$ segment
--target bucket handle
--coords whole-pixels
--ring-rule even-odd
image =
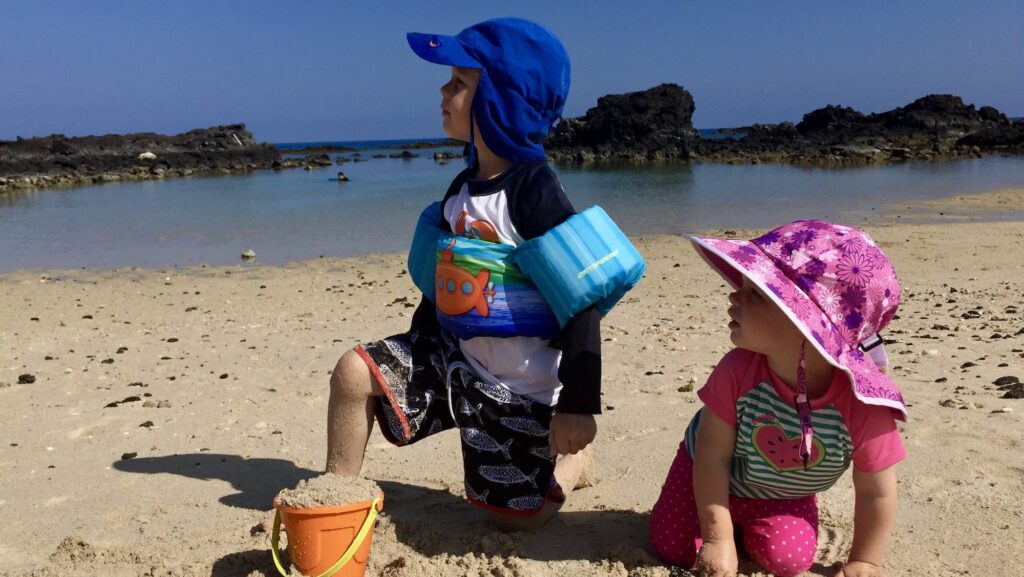
[[[348,548],[342,556],[334,564],[318,577],[331,577],[345,565],[349,562],[370,532],[376,518],[381,499],[378,495],[373,501],[366,519]],[[275,513],[275,517],[271,539],[271,549],[275,565],[282,576],[288,577],[288,572],[286,572],[280,560],[279,553],[279,543],[281,516],[278,509]]]

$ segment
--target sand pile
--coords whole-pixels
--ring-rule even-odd
[[[381,489],[375,481],[361,477],[349,477],[331,474],[326,474],[310,479],[300,481],[296,488],[282,490],[276,500],[287,507],[298,508],[337,507],[373,499],[381,494]]]

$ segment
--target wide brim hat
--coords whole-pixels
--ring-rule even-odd
[[[554,33],[539,24],[519,18],[496,18],[473,25],[453,36],[422,33],[407,33],[407,40],[413,51],[423,59],[436,64],[481,70],[472,108],[471,120],[479,129],[487,147],[498,156],[519,163],[546,159],[543,142],[560,118],[570,87],[570,64],[567,51]]]
[[[857,399],[866,404],[890,407],[902,421],[907,419],[907,408],[897,384],[879,368],[879,360],[885,358],[879,334],[894,316],[900,301],[900,286],[891,263],[868,235],[855,228],[822,221],[807,220],[790,223],[751,240],[690,236],[691,241],[699,254],[736,289],[741,288],[743,276],[747,278],[778,306],[824,359],[846,374]]]

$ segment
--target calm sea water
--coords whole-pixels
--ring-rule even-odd
[[[262,171],[236,176],[182,178],[0,195],[0,271],[23,269],[153,267],[238,263],[240,253],[250,248],[257,253],[257,263],[276,264],[325,256],[347,256],[406,250],[419,211],[441,195],[463,164],[457,160],[442,166],[434,162],[431,148],[412,160],[378,159],[340,166],[352,180],[344,183],[329,180],[340,167],[313,170]],[[1009,187],[1024,187],[1024,158],[987,158],[939,163],[918,163],[849,169],[809,169],[772,164],[739,166],[703,164],[637,167],[628,165],[554,166],[572,202],[578,209],[601,204],[628,234],[695,232],[710,228],[765,228],[798,218],[812,217],[839,220],[853,212],[868,211],[892,204]],[[1024,215],[1014,213],[992,217],[1022,219]],[[357,143],[369,150],[380,143]]]

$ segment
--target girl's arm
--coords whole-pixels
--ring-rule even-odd
[[[854,468],[853,477],[855,492],[854,537],[847,563],[837,575],[845,577],[878,576],[882,575],[881,566],[894,522],[897,505],[897,480],[895,465],[874,473],[863,472]]]
[[[697,569],[713,577],[735,575],[738,565],[733,528],[729,508],[729,495],[728,488],[736,437],[736,429],[705,407],[698,427],[694,460],[694,493],[700,521],[703,545],[698,555]]]

